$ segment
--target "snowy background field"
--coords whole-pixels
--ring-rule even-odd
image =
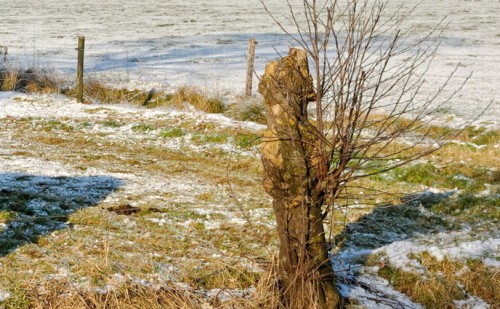
[[[76,38],[80,35],[86,36],[86,69],[89,74],[109,75],[116,80],[128,83],[128,87],[161,87],[166,88],[192,84],[221,92],[228,91],[239,94],[244,91],[246,63],[245,55],[249,38],[254,37],[259,42],[256,53],[256,73],[262,74],[266,61],[276,58],[276,52],[287,52],[289,41],[262,8],[260,1],[252,0],[238,2],[215,0],[182,1],[178,0],[164,1],[147,0],[143,1],[76,1],[72,0],[4,1],[0,2],[0,46],[7,46],[11,59],[25,66],[51,67],[68,74],[74,74],[76,66]],[[428,88],[436,87],[460,62],[458,76],[464,77],[473,72],[472,77],[464,89],[452,103],[451,112],[462,118],[476,114],[493,100],[493,105],[481,120],[485,125],[500,120],[500,104],[498,94],[500,78],[500,5],[498,0],[470,1],[466,0],[436,1],[424,0],[422,4],[406,21],[407,25],[416,27],[418,35],[427,33],[447,14],[450,24],[445,32],[435,61],[428,75]],[[267,0],[267,4],[271,12],[286,24],[283,0]],[[389,11],[398,7],[402,1],[390,1]],[[291,0],[292,6],[300,9],[300,0]],[[411,7],[414,3],[405,2],[407,7]]]

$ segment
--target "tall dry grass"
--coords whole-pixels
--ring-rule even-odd
[[[211,95],[207,92],[191,86],[184,86],[179,88],[172,93],[167,93],[153,89],[150,91],[143,91],[135,89],[119,88],[111,86],[107,83],[95,78],[90,78],[84,85],[84,100],[88,103],[100,103],[104,104],[121,103],[128,103],[150,107],[169,106],[181,109],[185,109],[191,106],[198,110],[209,113],[223,113],[226,109],[225,105],[221,97],[217,95]],[[76,87],[62,87],[62,85],[69,84],[69,82],[58,77],[55,71],[47,68],[32,68],[26,69],[5,64],[0,66],[0,91],[18,91],[28,93],[61,93],[69,97],[76,97]]]
[[[163,91],[156,91],[154,88],[149,91],[143,91],[135,89],[131,90],[124,88],[117,88],[109,85],[105,82],[95,79],[91,79],[84,84],[84,100],[88,103],[114,104],[117,103],[127,103],[152,108],[165,106],[172,107],[179,109],[187,109],[191,106],[197,110],[209,113],[221,113],[225,111],[225,105],[222,99],[215,95],[210,95],[202,91],[195,87],[184,86],[179,88],[172,93],[167,93]],[[63,89],[63,94],[72,97],[76,97],[76,88]]]
[[[0,67],[0,91],[19,91],[29,93],[58,93],[60,90],[60,86],[62,82],[57,76],[53,70],[34,68],[24,69],[2,66],[4,67]]]
[[[100,290],[81,287],[67,279],[57,279],[49,280],[41,284],[34,282],[32,284],[20,286],[7,300],[1,303],[1,308],[12,309],[26,308],[41,309],[49,308],[66,309],[107,308],[126,309],[193,309],[224,308],[255,309],[259,308],[284,309],[279,300],[279,290],[277,282],[276,268],[274,264],[255,284],[255,291],[249,295],[243,296],[228,290],[221,289],[219,293],[213,294],[203,289],[187,288],[179,288],[173,284],[159,288],[144,286],[128,282],[120,286],[115,286],[110,290]]]

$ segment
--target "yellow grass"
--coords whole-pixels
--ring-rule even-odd
[[[465,262],[450,261],[446,259],[439,261],[425,251],[416,257],[427,272],[425,276],[396,269],[386,265],[379,270],[379,274],[391,282],[394,287],[398,290],[409,296],[411,300],[420,304],[427,308],[450,308],[454,307],[453,301],[467,299],[467,294],[479,297],[489,304],[500,304],[500,277],[498,271],[493,268],[485,266],[482,262],[474,260],[469,260]]]
[[[26,70],[16,69],[7,69],[5,68],[0,70],[0,91],[22,91],[28,93],[58,93],[61,82],[54,72],[48,72],[38,69],[30,69]]]

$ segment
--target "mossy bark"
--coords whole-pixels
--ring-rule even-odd
[[[264,188],[272,196],[280,242],[279,273],[283,304],[288,308],[337,308],[340,304],[340,297],[336,289],[332,265],[329,259],[323,224],[322,210],[324,196],[318,175],[317,141],[313,124],[308,121],[307,104],[314,96],[313,80],[309,73],[306,51],[291,48],[289,55],[276,62],[269,63],[259,85],[259,92],[264,96],[267,121],[267,130],[264,134],[261,151],[264,168]]]

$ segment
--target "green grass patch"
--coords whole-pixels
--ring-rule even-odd
[[[112,120],[107,120],[102,123],[103,126],[111,128],[117,128],[122,126],[125,124]]]
[[[73,127],[72,126],[62,122],[58,120],[50,120],[42,124],[44,130],[59,130],[68,132],[72,132],[73,131]]]
[[[159,133],[159,137],[166,138],[176,138],[184,136],[185,134],[184,130],[181,128],[169,128],[163,130]]]
[[[226,143],[228,140],[228,135],[223,133],[213,133],[203,134],[197,133],[192,136],[191,141],[196,144],[201,144],[212,143],[219,144]]]
[[[244,149],[249,149],[254,147],[260,145],[261,139],[260,140],[260,135],[248,133],[238,133],[235,137],[234,141],[237,146]]]
[[[457,137],[457,139],[468,142],[471,142],[477,145],[494,145],[498,143],[499,131],[497,130],[490,130],[484,127],[480,126],[467,126]]]
[[[93,125],[93,124],[89,122],[81,122],[83,123],[79,123],[78,126],[79,129],[88,129],[94,126]]]
[[[472,138],[472,142],[478,145],[493,145],[497,143],[498,143],[499,138],[498,133],[497,131],[486,131]]]
[[[136,133],[143,133],[155,130],[156,129],[152,126],[147,124],[137,124],[139,125],[132,126],[131,130]]]
[[[397,168],[391,172],[396,180],[409,183],[425,185],[429,187],[453,189],[459,189],[469,193],[476,193],[485,189],[485,181],[490,180],[488,168],[478,167],[473,167],[462,164],[451,164],[445,167],[439,168],[431,162],[410,165]]]
[[[410,166],[406,166],[395,169],[393,173],[395,174],[398,180],[406,182],[413,183],[423,184],[429,186],[435,186],[437,181],[438,173],[438,169],[431,163],[425,163],[423,164],[417,164]]]
[[[486,224],[496,222],[496,223],[500,222],[500,199],[498,195],[486,196],[475,196],[471,194],[458,194],[431,206],[430,209],[436,213],[454,216],[459,222],[468,223],[482,223]]]
[[[14,212],[5,210],[0,210],[0,223],[6,224],[8,221],[16,216]]]

